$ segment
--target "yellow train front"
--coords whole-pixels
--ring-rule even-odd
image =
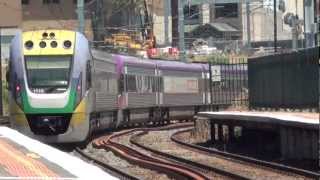
[[[44,30],[36,31],[22,32],[15,36],[11,44],[10,53],[9,69],[7,75],[9,94],[10,119],[12,127],[27,135],[45,142],[55,143],[68,142],[77,142],[85,140],[89,131],[89,123],[88,121],[91,108],[88,102],[90,85],[90,63],[91,59],[88,40],[80,33],[72,31],[60,30]]]

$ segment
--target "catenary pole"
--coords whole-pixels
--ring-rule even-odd
[[[186,61],[185,52],[185,44],[184,27],[184,18],[183,9],[185,4],[184,1],[186,0],[178,0],[178,25],[179,39],[179,43],[180,59],[182,61]]]
[[[164,21],[164,29],[165,41],[165,45],[168,46],[169,44],[169,22],[170,8],[171,6],[170,5],[171,1],[169,0],[164,0],[164,8],[165,12]]]
[[[250,48],[251,48],[251,34],[250,19],[250,3],[249,1],[251,0],[246,0],[246,12],[247,28],[247,47]]]
[[[277,50],[277,5],[276,1],[278,0],[274,0],[273,4],[274,16],[274,51],[276,54]]]
[[[84,0],[77,0],[77,6],[78,22],[78,31],[82,33],[84,33]]]

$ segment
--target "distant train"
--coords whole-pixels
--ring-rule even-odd
[[[190,64],[179,62],[141,59],[127,56],[110,54],[97,50],[91,50],[88,40],[81,33],[63,30],[42,30],[25,32],[18,34],[11,43],[10,52],[9,69],[7,75],[9,94],[10,119],[12,127],[30,136],[45,142],[55,143],[84,141],[93,131],[116,128],[122,126],[152,122],[159,123],[172,119],[187,118],[202,110],[206,110],[210,103],[209,84],[209,70],[207,65],[199,64]]]

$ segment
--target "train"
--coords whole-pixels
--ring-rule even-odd
[[[10,46],[10,57],[6,76],[8,84],[9,95],[9,109],[11,126],[26,135],[47,143],[65,143],[84,142],[93,132],[140,124],[160,124],[168,122],[173,119],[184,119],[192,117],[199,111],[207,110],[210,105],[209,80],[209,70],[208,65],[202,64],[187,63],[175,61],[151,60],[130,56],[108,53],[98,49],[91,48],[90,43],[84,35],[78,32],[66,30],[37,30],[18,33],[13,39]]]

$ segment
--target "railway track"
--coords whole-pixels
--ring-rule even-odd
[[[82,150],[80,148],[76,148],[75,151],[84,158],[92,162],[101,167],[106,171],[110,172],[114,175],[120,179],[125,180],[136,180],[140,179],[136,177],[122,171],[96,158],[95,158]]]
[[[217,150],[215,149],[211,149],[201,146],[188,143],[181,140],[177,137],[179,135],[183,133],[186,133],[191,132],[191,128],[186,130],[178,131],[171,135],[170,139],[174,142],[180,145],[181,147],[190,149],[199,153],[205,154],[211,156],[215,156],[217,155],[225,158],[229,160],[233,160],[238,162],[241,161],[258,166],[267,168],[275,170],[281,172],[279,171],[284,171],[290,173],[296,174],[310,178],[318,179],[320,178],[320,174],[318,173],[302,169],[292,167],[277,163],[260,160],[253,158],[236,154]]]
[[[158,150],[153,149],[143,145],[143,144],[138,142],[139,137],[144,135],[148,133],[146,130],[135,135],[130,138],[130,142],[135,145],[147,151],[149,151],[161,157],[171,161],[177,162],[184,165],[188,167],[204,173],[207,174],[215,174],[217,173],[230,178],[232,179],[249,180],[249,178],[227,171],[217,168],[213,167],[193,161],[166,153],[163,152]]]
[[[168,140],[164,140],[161,136],[158,140],[157,138],[157,143],[152,142],[147,140],[153,137],[160,137],[159,132],[153,132],[149,130],[149,131],[142,132],[132,137],[131,141],[136,145],[142,148],[162,156],[168,156],[167,154],[178,161],[183,161],[188,164],[193,164],[199,167],[206,167],[208,171],[210,168],[211,170],[216,169],[216,171],[231,173],[230,177],[237,179],[303,179],[313,179],[317,177],[317,174],[303,174],[292,171],[285,169],[280,169],[274,166],[266,166],[258,163],[246,161],[231,157],[227,157],[220,155],[209,153],[205,153],[198,150],[194,148],[187,148],[187,146],[182,146],[175,143],[170,140],[171,135],[166,135]],[[167,142],[160,142],[163,141],[168,141],[167,145],[161,145],[161,147],[157,144],[164,144]],[[168,149],[160,149],[164,147]],[[190,130],[183,130],[188,132]]]
[[[113,141],[113,139],[123,136],[127,135],[136,131],[147,130],[140,127],[140,129],[136,129],[124,131],[113,135],[105,136],[99,138],[93,141],[93,145],[97,148],[101,148],[110,150],[132,163],[151,169],[162,172],[175,179],[191,179],[204,180],[209,179],[201,173],[191,168],[181,165],[178,163],[169,162],[169,161],[147,155],[137,151],[129,147]],[[186,125],[189,126],[191,125]]]

